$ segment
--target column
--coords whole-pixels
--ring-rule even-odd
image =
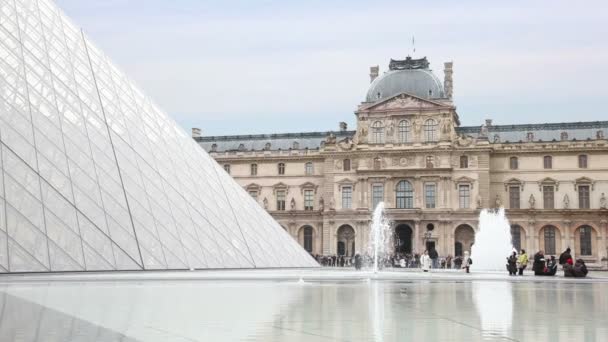
[[[571,231],[571,227],[572,221],[568,220],[564,220],[563,223],[563,233],[561,251],[563,251],[568,247],[570,247],[573,258],[578,251],[575,250],[575,246],[573,238],[573,235]]]
[[[600,222],[600,236],[601,236],[599,249],[598,250],[598,256],[600,260],[604,258],[608,257],[608,236],[607,238],[608,230],[608,220],[604,219],[603,218]],[[602,264],[605,265],[604,261]]]
[[[421,248],[421,244],[420,227],[420,221],[421,220],[418,219],[414,220],[414,244],[413,248],[416,253],[420,253],[424,252],[419,248]]]
[[[529,220],[528,223],[528,229],[531,233],[532,239],[532,244],[531,246],[532,248],[529,254],[529,255],[533,255],[539,250],[540,242],[539,240],[540,238],[535,228],[535,223],[537,223],[533,220]]]

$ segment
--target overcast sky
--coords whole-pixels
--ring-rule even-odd
[[[454,98],[463,125],[480,125],[486,117],[498,124],[599,120],[608,120],[608,113],[605,107],[608,73],[608,1],[507,1],[494,6],[488,1],[347,1],[309,0],[304,1],[110,0],[56,0],[68,15],[150,96],[186,129],[200,127],[205,135],[323,131],[338,128],[338,121],[347,121],[353,128],[355,107],[363,100],[369,84],[369,65],[380,65],[381,72],[386,70],[390,58],[402,58],[412,53],[411,38],[416,37],[416,57],[427,56],[437,75],[443,80],[443,61],[454,61]]]

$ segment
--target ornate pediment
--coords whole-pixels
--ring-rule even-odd
[[[300,189],[302,194],[304,193],[304,190],[314,190],[315,195],[316,194],[318,186],[318,185],[315,184],[310,182],[307,182],[300,185]]]
[[[354,191],[354,189],[356,184],[356,182],[349,178],[344,178],[339,181],[335,182],[338,184],[339,189],[340,189],[344,186],[352,186]]]
[[[521,191],[525,190],[524,189],[524,182],[516,178],[512,178],[505,182],[504,181],[504,185],[505,191],[508,191],[508,188],[511,186],[519,186]]]
[[[388,110],[418,109],[422,108],[438,108],[445,107],[445,105],[437,102],[425,99],[412,95],[405,93],[403,93],[386,99],[378,103],[374,104],[364,109],[369,110],[379,111]]]
[[[286,184],[282,182],[280,182],[273,185],[273,192],[276,196],[276,191],[279,190],[284,190],[286,191],[286,195],[289,191],[289,186]]]
[[[576,191],[578,191],[578,186],[585,185],[586,185],[590,186],[591,190],[594,190],[594,186],[595,182],[591,179],[587,177],[581,177],[577,179],[576,178],[574,186]]]
[[[473,184],[475,183],[475,179],[465,176],[464,176],[457,178],[455,181],[456,189],[458,189],[458,185],[463,184],[470,184],[472,190],[473,188]]]
[[[261,186],[255,183],[252,183],[248,185],[244,188],[248,191],[259,191],[261,188]]]
[[[538,182],[539,190],[542,191],[543,186],[553,186],[555,187],[555,191],[558,191],[559,189],[559,181],[549,177],[547,177],[539,181]]]

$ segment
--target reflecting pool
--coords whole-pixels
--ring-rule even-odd
[[[5,282],[0,285],[0,341],[331,341],[475,341],[488,340],[513,341],[608,341],[608,282],[573,283],[557,281],[540,282],[531,277],[528,282],[514,282],[495,280],[361,280],[281,280],[164,280],[56,281]]]

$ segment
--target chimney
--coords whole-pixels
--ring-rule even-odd
[[[371,66],[370,69],[370,83],[372,82],[378,77],[379,73],[379,66]]]
[[[340,122],[339,125],[340,131],[343,132],[347,131],[347,127],[348,127],[346,122]]]
[[[202,136],[202,132],[200,128],[192,128],[192,138],[200,138]]]
[[[453,62],[445,62],[444,65],[444,92],[446,97],[451,100],[452,99],[453,91],[453,80],[452,76],[453,72]]]

